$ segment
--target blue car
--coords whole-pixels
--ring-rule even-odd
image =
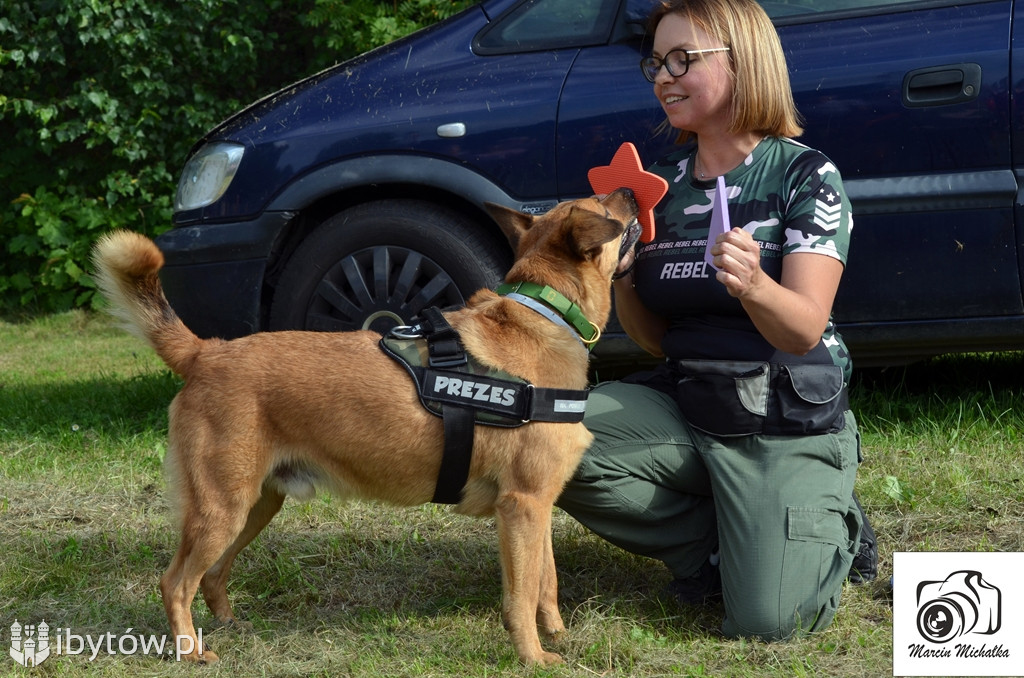
[[[651,46],[643,25],[653,0],[486,0],[442,23],[315,75],[255,103],[208,133],[193,149],[178,186],[174,227],[157,240],[167,259],[162,278],[168,298],[184,321],[199,335],[231,338],[263,330],[385,330],[408,321],[426,307],[459,304],[478,288],[498,285],[511,261],[511,250],[482,206],[487,200],[537,214],[564,200],[590,195],[587,169],[608,163],[621,142],[632,141],[647,164],[672,148],[673,136],[656,130],[664,115],[637,64]],[[858,365],[896,363],[947,352],[1024,348],[1022,281],[1024,203],[1017,183],[1024,167],[1020,98],[1024,90],[1024,57],[1013,45],[1024,11],[1011,0],[784,0],[762,3],[779,30],[806,130],[802,141],[825,152],[841,170],[854,207],[855,223],[849,263],[835,305],[835,317]],[[641,351],[614,325],[594,350],[599,366],[629,365],[641,358]]]

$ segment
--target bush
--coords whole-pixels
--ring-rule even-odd
[[[5,256],[0,257],[0,311],[56,311],[93,303],[92,285],[85,271],[91,246],[101,232],[121,227],[153,235],[169,228],[176,180],[191,145],[216,123],[248,103],[298,79],[444,17],[470,3],[450,0],[396,0],[393,4],[367,0],[267,0],[255,3],[242,0],[80,0],[69,4],[58,0],[8,1],[0,18],[0,139],[5,140],[0,173],[0,233]]]

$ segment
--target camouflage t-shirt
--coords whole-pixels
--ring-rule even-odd
[[[852,365],[846,348],[831,319],[817,348],[802,358],[777,351],[760,335],[742,306],[715,277],[716,271],[703,260],[710,223],[716,182],[695,180],[691,169],[696,147],[690,146],[668,155],[648,169],[669,181],[669,193],[655,209],[656,240],[639,248],[634,279],[638,295],[649,309],[669,319],[669,327],[661,346],[669,358],[778,361],[789,363],[833,363],[843,368],[848,381]],[[811,252],[846,262],[853,222],[850,206],[837,168],[823,154],[789,139],[770,137],[762,141],[740,166],[725,175],[730,226],[744,228],[761,246],[761,268],[776,281],[780,280],[783,257],[794,252]]]

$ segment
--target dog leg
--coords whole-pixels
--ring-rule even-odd
[[[198,587],[199,576],[186,577],[188,556],[184,543],[176,553],[169,568],[160,580],[160,588],[165,609],[170,625],[172,635],[177,643],[179,638],[186,637],[191,638],[193,651],[181,657],[182,659],[203,664],[218,661],[219,657],[211,651],[197,647],[198,642],[190,610],[191,602]]]
[[[553,640],[557,640],[566,630],[558,608],[558,591],[557,576],[553,551],[551,525],[549,520],[547,535],[544,540],[544,552],[542,564],[539,598],[536,621],[540,629]]]
[[[259,534],[279,511],[286,496],[265,484],[259,499],[249,512],[246,524],[239,535],[218,560],[203,576],[200,583],[202,593],[207,605],[216,619],[223,623],[232,623],[237,621],[233,613],[226,591],[226,586],[234,560],[239,553]]]
[[[520,660],[527,665],[536,664],[547,666],[559,663],[563,660],[558,654],[544,651],[540,644],[537,627],[539,597],[545,558],[544,540],[550,540],[551,505],[542,506],[536,498],[520,493],[507,493],[496,504],[496,513],[504,589],[503,604],[503,619]]]
[[[182,656],[183,660],[201,663],[216,662],[219,658],[215,653],[199,646],[191,613],[191,605],[203,576],[220,558],[235,541],[245,525],[247,508],[243,505],[231,506],[232,500],[222,497],[224,503],[209,502],[202,506],[194,505],[184,514],[182,539],[169,567],[161,579],[160,585],[164,606],[175,641],[180,637],[191,637],[193,651]]]

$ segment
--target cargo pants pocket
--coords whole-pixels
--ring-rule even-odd
[[[785,547],[780,598],[780,624],[781,638],[793,633],[817,631],[829,626],[836,612],[843,583],[849,568],[853,543],[857,537],[858,525],[849,525],[840,513],[826,509],[805,507],[789,507],[787,515],[787,538]]]

